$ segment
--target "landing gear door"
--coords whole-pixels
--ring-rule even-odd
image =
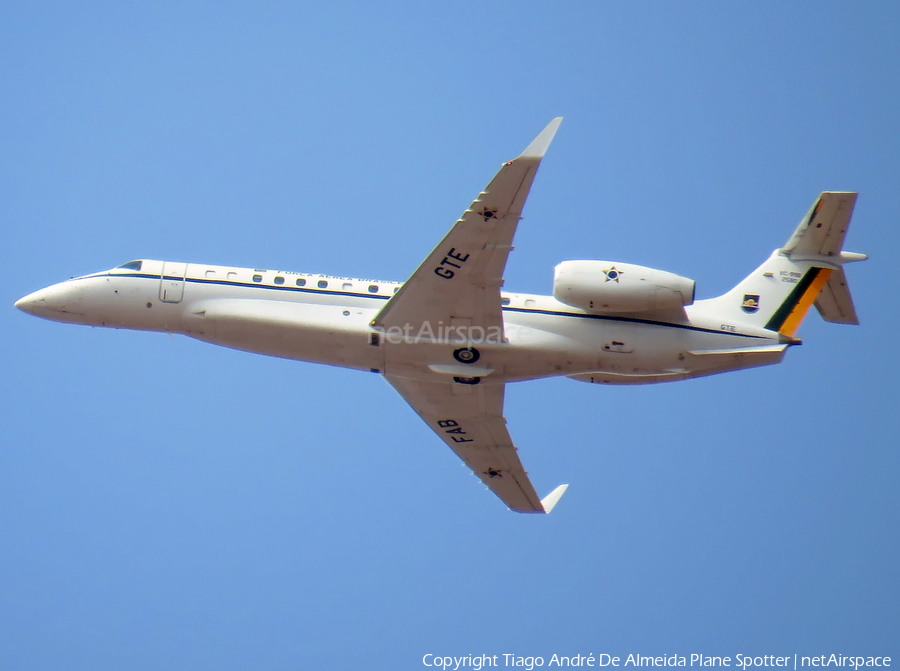
[[[161,277],[159,293],[159,297],[161,301],[169,303],[179,303],[183,298],[187,264],[178,262],[164,262]]]

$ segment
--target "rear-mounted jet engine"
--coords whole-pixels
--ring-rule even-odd
[[[560,302],[595,313],[634,313],[663,310],[680,309],[693,303],[695,292],[695,281],[668,272],[625,263],[583,260],[561,262],[555,269],[553,295]]]

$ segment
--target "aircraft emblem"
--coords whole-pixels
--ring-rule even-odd
[[[489,220],[497,217],[497,208],[493,208],[493,209],[485,207],[480,211],[476,213],[483,217],[485,222]]]
[[[613,281],[619,284],[619,279],[623,272],[618,270],[614,266],[608,270],[604,270],[603,273],[605,274],[606,278],[605,282]]]
[[[741,307],[744,312],[749,313],[756,313],[759,309],[759,303],[760,295],[750,295],[744,294],[743,301]]]
[[[497,469],[492,468],[488,468],[488,470],[483,472],[484,474],[489,475],[490,478],[498,477],[502,477],[502,471]]]

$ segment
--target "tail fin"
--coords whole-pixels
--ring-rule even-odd
[[[823,192],[805,216],[785,246],[773,252],[769,259],[728,293],[710,301],[710,306],[726,319],[775,331],[787,339],[793,338],[809,309],[814,303],[825,321],[854,324],[858,322],[842,264],[867,259],[865,255],[841,251],[858,194],[850,192]]]

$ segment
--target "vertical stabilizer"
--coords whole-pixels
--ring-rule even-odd
[[[790,338],[794,337],[808,311],[825,285],[833,271],[830,269],[818,267],[808,267],[785,299],[767,321],[765,328]]]
[[[858,194],[850,192],[823,192],[806,214],[785,246],[777,250],[758,268],[728,293],[704,302],[726,321],[746,324],[774,331],[792,340],[813,303],[826,321],[850,324],[858,323],[843,267],[844,263],[865,260],[867,256],[843,251],[842,247]]]

